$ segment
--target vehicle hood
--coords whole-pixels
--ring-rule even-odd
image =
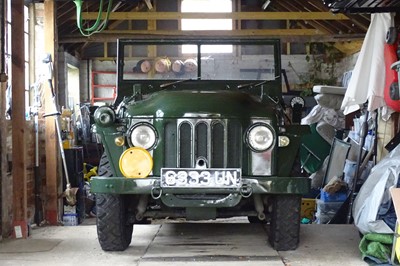
[[[275,115],[274,109],[274,105],[270,104],[261,103],[260,100],[250,94],[238,91],[161,91],[151,95],[147,99],[128,104],[126,113],[128,117],[137,116],[150,116],[156,118],[175,118],[192,116],[222,117],[226,118],[233,117],[270,117]]]

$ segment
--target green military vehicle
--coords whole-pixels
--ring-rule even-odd
[[[301,196],[309,191],[310,183],[308,178],[290,175],[297,154],[301,135],[308,133],[308,128],[300,125],[286,125],[281,101],[281,72],[280,41],[261,38],[211,38],[207,37],[143,38],[118,41],[117,78],[117,96],[113,105],[99,107],[94,114],[95,131],[100,137],[105,151],[99,164],[99,176],[92,177],[91,188],[96,195],[98,239],[103,250],[112,251],[125,250],[131,242],[134,225],[151,219],[182,218],[189,220],[203,220],[241,216],[248,217],[249,222],[264,224],[271,244],[276,250],[291,250],[297,247],[299,240]]]

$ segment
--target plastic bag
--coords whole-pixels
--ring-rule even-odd
[[[354,223],[361,233],[365,234],[368,233],[374,233],[389,234],[394,232],[383,220],[378,220],[377,217],[381,205],[388,203],[391,199],[389,189],[396,186],[400,172],[400,144],[374,167],[371,170],[371,172],[355,199],[353,206],[353,210]]]

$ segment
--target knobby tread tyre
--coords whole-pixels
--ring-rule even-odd
[[[97,221],[96,219],[98,237],[101,248],[106,251],[124,251],[130,244],[132,239],[133,225],[128,223],[126,203],[123,195],[115,194],[107,194],[97,193],[96,195]],[[99,175],[110,177],[113,176],[110,164],[107,157],[104,153],[100,161],[99,168]]]
[[[295,250],[298,246],[299,242],[300,226],[300,221],[301,195],[276,195],[273,200],[271,224],[270,228],[269,241],[272,246],[275,250],[280,251]]]
[[[99,164],[99,168],[98,175],[100,176],[111,177],[113,176],[113,172],[107,155],[106,152],[104,152],[101,157]]]

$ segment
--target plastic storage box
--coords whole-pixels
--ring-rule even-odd
[[[78,216],[75,212],[75,214],[71,213],[68,213],[63,215],[63,222],[64,226],[77,226],[78,224]]]
[[[347,192],[337,192],[333,194],[326,192],[322,189],[320,191],[320,197],[322,201],[327,202],[343,202],[346,200],[347,196]]]
[[[330,220],[334,217],[336,213],[339,209],[342,206],[343,202],[325,202],[321,200],[317,200],[317,204],[316,221],[317,224],[324,224],[329,223]]]

